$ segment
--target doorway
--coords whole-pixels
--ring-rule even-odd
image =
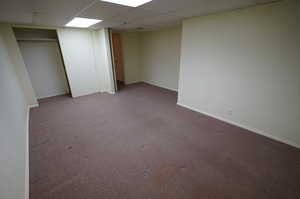
[[[118,91],[125,87],[125,82],[124,67],[123,52],[122,43],[121,34],[116,32],[112,32],[111,37],[112,41],[113,57],[115,73],[116,83],[116,90]]]
[[[69,86],[59,45],[56,32],[55,30],[34,29],[22,28],[14,28],[14,30],[19,46],[22,55],[25,63],[26,68],[36,95],[37,99],[41,99],[61,95],[66,95],[70,93]]]

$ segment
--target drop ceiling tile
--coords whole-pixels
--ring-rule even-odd
[[[141,6],[140,8],[156,11],[163,12],[167,12],[174,11],[183,7],[189,4],[194,1],[198,1],[196,0],[154,0],[150,2]]]
[[[132,9],[132,8],[125,6],[103,2],[99,1],[89,8],[80,14],[81,17],[84,17],[97,19],[101,19],[103,20],[111,18],[111,17],[121,15],[127,12]]]
[[[125,30],[131,30],[135,29],[137,31],[147,31],[162,28],[166,27],[170,27],[177,26],[181,24],[181,18],[176,16],[164,15],[161,14],[161,15],[156,16],[137,20],[131,23],[119,25],[114,28]]]
[[[273,2],[279,0],[154,0],[140,7],[146,9],[157,11],[166,12],[169,14],[185,17],[199,16],[217,12],[222,11],[251,6],[258,4]]]
[[[147,31],[156,29],[156,27],[149,25],[140,24],[136,23],[133,23],[129,24],[123,24],[113,28],[116,30],[121,31]]]
[[[122,22],[118,22],[109,20],[104,20],[106,21],[103,21],[99,23],[92,26],[90,27],[93,29],[108,28],[112,28],[122,25]]]
[[[42,13],[55,14],[60,14],[67,13],[74,14],[80,11],[87,6],[88,6],[94,2],[94,0],[35,0],[33,5],[34,11]]]
[[[32,17],[32,13],[30,12],[17,12],[5,11],[1,11],[0,14],[0,22],[10,23],[27,24],[31,24],[33,19]]]
[[[156,24],[169,23],[181,21],[182,19],[181,17],[177,17],[177,16],[162,14],[164,15],[159,15],[152,17],[141,19],[137,20],[136,23],[138,23],[147,25],[151,25],[155,26]]]
[[[239,8],[246,7],[253,5],[254,5],[253,0],[230,0],[226,1],[214,0],[201,0],[197,2],[193,2],[193,4],[192,5],[188,5],[182,8],[175,11],[170,12],[175,15],[185,17],[189,17],[200,16],[227,10]]]
[[[137,8],[135,8],[99,1],[101,0],[17,0],[0,0],[0,21],[7,22],[25,24],[32,24],[44,26],[63,26],[75,16],[79,16],[92,18],[103,19],[102,24],[98,24],[93,27],[114,27],[122,25],[125,27],[136,27],[141,25],[155,27],[170,24],[177,23],[183,18],[210,14],[226,10],[251,6],[258,4],[271,2],[279,0],[154,0]],[[173,17],[165,17],[170,15]],[[127,22],[127,24],[122,23]]]
[[[57,0],[38,0],[34,1],[34,8],[33,23],[34,25],[49,26],[63,26],[72,19],[80,13],[82,9],[88,7],[93,4],[93,0],[71,0],[67,1]]]
[[[55,26],[62,27],[74,17],[69,17],[69,15],[56,14],[48,13],[35,13],[33,17],[33,23],[34,25],[47,26],[52,26],[57,27]]]
[[[29,24],[32,23],[32,4],[31,0],[22,0],[24,1],[16,0],[12,0],[6,1],[8,0],[0,0],[0,22],[11,23]]]
[[[182,25],[182,21],[169,21],[171,22],[159,23],[155,25],[155,26],[159,28],[165,28],[178,27]]]
[[[20,12],[26,13],[28,12],[32,12],[33,8],[32,0],[21,0],[23,1],[17,0],[0,0],[0,11],[13,12],[15,13]]]
[[[140,8],[135,8],[123,14],[113,17],[112,19],[124,22],[125,23],[133,23],[133,22],[157,16],[162,14],[163,13],[147,10]]]

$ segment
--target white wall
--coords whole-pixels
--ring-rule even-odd
[[[27,70],[37,97],[39,99],[53,96],[62,95],[68,93],[68,86],[63,64],[59,48],[58,43],[54,41],[49,42],[41,41],[20,41],[19,44]]]
[[[124,58],[125,76],[125,80],[126,84],[138,82],[144,82],[165,88],[178,91],[178,82],[180,63],[181,35],[181,27],[176,27],[156,31],[146,32],[122,32],[122,41]]]
[[[108,42],[108,35],[107,30],[97,30],[77,29],[63,28],[57,30],[58,36],[67,73],[71,90],[72,96],[75,97],[81,96],[103,91],[113,92],[112,77],[111,78],[112,73]]]
[[[2,36],[4,42],[7,47],[9,57],[10,57],[12,64],[15,68],[15,70],[21,83],[24,93],[27,99],[29,105],[34,106],[38,105],[37,99],[36,98],[35,93],[32,87],[31,82],[26,69],[20,50],[13,31],[11,26],[9,25],[4,24],[0,24],[0,33]]]
[[[299,58],[300,46],[300,28],[299,24],[300,14],[300,1],[287,1],[230,12],[185,20],[183,24],[183,31],[178,103],[199,111],[230,122],[292,145],[300,147],[300,128],[299,124],[300,118],[300,62]]]
[[[128,84],[134,83],[142,81],[141,73],[140,56],[140,34],[137,32],[125,32],[121,34],[121,35],[123,51],[124,69],[125,73],[125,83]]]
[[[141,33],[141,55],[142,77],[143,81],[155,85],[173,90],[178,90],[178,81],[180,62],[181,36],[181,26],[176,28],[168,29],[159,31],[147,32]]]
[[[21,199],[28,198],[28,146],[28,118],[27,116],[28,112],[27,105],[28,107],[26,96],[24,95],[23,88],[17,74],[15,66],[13,65],[13,61],[9,55],[10,50],[6,46],[2,36],[2,32],[0,32],[0,94],[1,92],[0,101],[0,175],[0,199]]]

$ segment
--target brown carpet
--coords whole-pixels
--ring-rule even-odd
[[[211,199],[295,199],[300,198],[300,149],[289,146],[175,105],[177,93],[145,84],[136,84],[125,88],[115,95],[103,94],[96,94],[73,99],[63,96],[46,99],[40,102],[40,107],[32,109],[30,116],[30,199],[36,199]]]

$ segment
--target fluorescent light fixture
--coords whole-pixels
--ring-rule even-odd
[[[128,6],[133,7],[137,7],[141,5],[145,4],[153,0],[101,0],[103,1],[112,3],[117,4]]]
[[[102,21],[103,20],[94,19],[84,18],[76,17],[74,18],[64,26],[71,27],[75,27],[86,28],[91,26]]]

